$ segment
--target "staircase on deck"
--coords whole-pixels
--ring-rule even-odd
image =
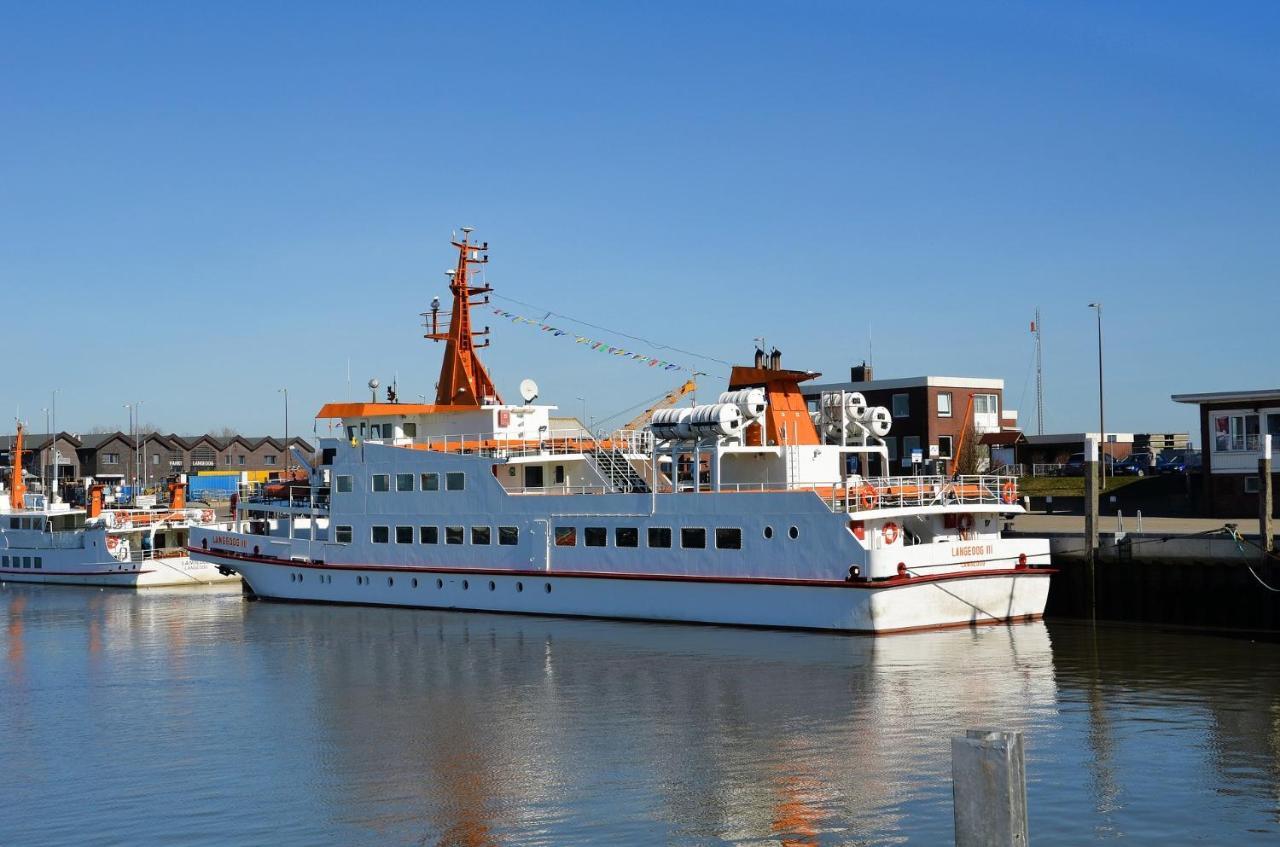
[[[628,493],[650,493],[649,484],[638,472],[624,453],[616,447],[603,447],[598,445],[587,456],[588,460],[604,480],[615,492]]]

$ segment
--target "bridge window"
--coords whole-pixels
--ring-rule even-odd
[[[519,531],[517,526],[500,526],[498,529],[499,545],[506,546],[513,546],[518,544]]]
[[[741,528],[717,528],[715,531],[715,541],[717,549],[742,549]]]
[[[389,475],[385,474],[373,474],[371,482],[371,487],[373,492],[389,492]]]
[[[42,557],[36,556],[34,559],[34,567],[37,569],[42,569]]]
[[[619,527],[615,529],[615,546],[621,548],[634,548],[638,546],[638,529],[634,527]]]
[[[396,544],[413,544],[414,531],[412,526],[396,526]]]
[[[647,533],[647,539],[648,547],[653,548],[670,548],[672,545],[672,530],[668,527],[649,527]]]
[[[607,532],[606,528],[600,527],[588,527],[584,529],[584,540],[585,546],[592,547],[603,547],[607,545]]]
[[[576,527],[556,527],[554,531],[555,546],[576,546]]]
[[[389,543],[389,526],[373,526],[371,529],[371,539],[373,543]]]
[[[423,544],[438,544],[439,536],[437,527],[433,526],[421,526],[419,529],[419,542]]]
[[[471,544],[476,545],[489,545],[491,542],[491,528],[488,526],[471,526]]]
[[[705,528],[697,527],[685,527],[681,529],[681,548],[694,549],[706,548],[706,532]]]
[[[439,491],[439,477],[438,473],[421,473],[421,491]]]
[[[352,490],[352,477],[349,475],[338,475],[336,478],[336,491],[339,493],[350,493]]]
[[[411,473],[398,473],[396,476],[396,490],[399,492],[412,492],[414,489],[414,475]]]
[[[350,544],[352,541],[352,527],[348,525],[335,526],[335,543]]]
[[[416,422],[405,422],[402,427],[404,436],[408,438],[415,438],[417,435],[417,426]]]
[[[464,528],[461,526],[446,526],[446,544],[453,545],[460,545],[464,543]]]
[[[464,490],[465,484],[465,476],[463,472],[448,472],[446,475],[446,490],[453,491],[459,491]]]

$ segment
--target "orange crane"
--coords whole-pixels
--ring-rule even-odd
[[[950,474],[954,476],[956,474],[959,460],[972,424],[972,416],[974,400],[974,394],[970,392],[960,434],[955,448],[952,452],[952,456],[949,465]]]
[[[24,507],[24,497],[26,490],[23,474],[23,463],[24,429],[22,423],[17,422],[16,436],[12,452],[10,490],[10,506],[13,511],[21,511]]]
[[[621,428],[625,430],[634,430],[642,428],[648,421],[655,411],[676,405],[682,398],[696,389],[696,382],[690,379],[668,393],[654,404],[643,411]]]

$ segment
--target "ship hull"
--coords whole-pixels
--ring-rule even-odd
[[[167,557],[161,560],[148,559],[140,563],[120,563],[112,559],[99,562],[58,562],[47,557],[48,551],[43,551],[46,555],[43,569],[0,569],[0,582],[125,588],[170,587],[231,583],[240,579],[237,574],[222,574],[214,564],[199,561],[187,556]]]
[[[324,565],[193,550],[194,556],[235,569],[258,597],[269,600],[357,604],[455,610],[819,630],[858,633],[881,633],[1038,619],[1043,615],[1050,582],[1048,569],[1028,569],[889,580],[873,583],[788,580],[692,578],[651,575],[571,574],[531,571]]]

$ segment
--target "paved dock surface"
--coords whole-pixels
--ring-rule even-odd
[[[1257,534],[1257,517],[1249,518],[1149,517],[1144,517],[1141,522],[1141,532],[1149,534],[1198,534],[1222,528],[1227,522],[1236,523],[1243,534]],[[1018,515],[1013,522],[1014,531],[1025,533],[1084,533],[1084,517],[1080,515],[1032,514]],[[1099,530],[1105,534],[1120,531],[1120,521],[1115,514],[1102,516]],[[1135,515],[1123,515],[1123,531],[1135,533],[1139,531],[1139,523]]]

